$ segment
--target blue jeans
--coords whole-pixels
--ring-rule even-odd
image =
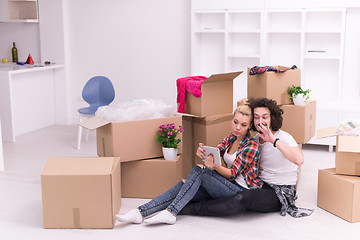
[[[194,166],[184,184],[182,180],[173,187],[155,198],[146,204],[139,206],[139,210],[144,218],[156,212],[166,209],[175,215],[177,215],[185,205],[191,201],[199,201],[203,200],[216,199],[233,195],[238,192],[239,192],[245,189],[235,182],[231,182],[215,171],[207,168],[202,168],[196,165]]]

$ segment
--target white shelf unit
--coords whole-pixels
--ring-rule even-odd
[[[246,97],[247,87],[247,68],[257,65],[263,66],[270,65],[283,65],[291,67],[295,65],[302,70],[302,88],[311,89],[311,99],[317,100],[317,128],[328,127],[338,123],[340,112],[342,108],[344,95],[343,86],[344,52],[347,8],[343,7],[325,8],[292,8],[286,9],[260,8],[244,9],[240,6],[232,8],[207,10],[205,6],[201,8],[197,5],[197,9],[192,9],[192,28],[191,32],[192,44],[191,56],[192,60],[192,74],[208,76],[214,73],[237,71],[245,71],[234,82],[234,107],[238,100]],[[309,142],[314,144],[335,145],[335,139],[313,139]],[[355,108],[359,108],[360,104],[355,104]]]
[[[37,0],[0,0],[0,22],[11,22],[32,23],[38,23],[38,4]]]

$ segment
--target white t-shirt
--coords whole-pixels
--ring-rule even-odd
[[[224,161],[228,167],[228,168],[232,168],[231,167],[236,159],[236,155],[237,153],[236,151],[233,155],[228,154],[229,147],[225,152],[223,158]],[[240,174],[236,177],[235,181],[241,186],[247,189],[249,189],[245,180],[242,174]]]
[[[297,170],[298,166],[287,159],[285,157],[278,149],[274,147],[272,143],[266,142],[260,145],[259,138],[259,133],[254,137],[259,143],[260,159],[259,178],[268,183],[271,183],[277,185],[295,185],[297,180]],[[279,129],[278,131],[274,133],[275,138],[279,138],[279,141],[285,143],[291,147],[299,146],[298,145],[292,136],[288,133]]]

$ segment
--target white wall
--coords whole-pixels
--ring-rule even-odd
[[[0,22],[0,59],[7,58],[10,63],[12,59],[11,49],[14,41],[18,50],[18,61],[26,62],[27,58],[30,53],[32,57],[35,62],[40,62],[40,51],[39,32],[39,28],[37,23],[6,23]]]
[[[66,65],[70,92],[70,117],[72,123],[76,123],[78,119],[77,108],[87,106],[81,98],[81,91],[87,80],[96,75],[104,75],[111,79],[115,87],[116,95],[114,103],[139,98],[160,98],[170,104],[176,104],[176,78],[190,76],[190,0],[120,0],[105,0],[101,1],[95,0],[64,0],[65,32]]]

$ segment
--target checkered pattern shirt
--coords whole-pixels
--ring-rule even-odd
[[[249,71],[249,75],[253,75],[266,72],[267,71],[273,71],[279,73],[283,73],[291,69],[297,69],[297,68],[294,64],[292,67],[288,69],[282,70],[269,66],[265,66],[261,67],[257,66],[252,67]]]
[[[231,172],[231,176],[229,180],[231,181],[235,180],[238,175],[242,174],[249,188],[252,189],[261,188],[262,184],[261,180],[258,178],[259,162],[260,156],[259,151],[258,144],[254,138],[251,138],[248,132],[244,139],[242,139],[241,143],[238,149],[236,154],[236,158],[233,164],[230,168]],[[225,137],[223,141],[217,146],[220,150],[221,157],[223,157],[225,153],[232,145],[237,138],[234,134],[230,134],[229,136]]]

